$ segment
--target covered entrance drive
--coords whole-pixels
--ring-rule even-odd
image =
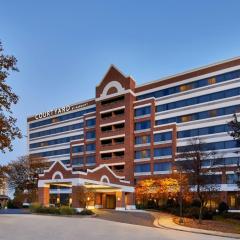
[[[118,176],[106,165],[102,165],[92,170],[88,169],[87,172],[72,172],[72,168],[67,168],[60,162],[56,162],[47,170],[41,175],[38,183],[39,195],[39,203],[46,206],[50,204],[59,205],[68,205],[80,210],[85,207],[90,209],[99,208],[104,208],[120,210],[131,209],[135,209],[134,187],[127,181],[123,180],[124,177]]]

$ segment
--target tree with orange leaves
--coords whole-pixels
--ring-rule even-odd
[[[159,199],[166,199],[170,196],[177,196],[177,193],[178,195],[180,189],[179,184],[177,179],[173,178],[166,178],[160,179],[148,179],[139,181],[136,187],[136,197],[137,203],[142,204],[146,206],[149,200],[155,199],[154,200],[158,206]]]

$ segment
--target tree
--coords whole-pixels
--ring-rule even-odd
[[[0,189],[4,189],[2,190],[6,189],[7,185],[7,180],[6,171],[7,167],[5,166],[1,166],[0,164]]]
[[[136,187],[136,196],[137,202],[141,203],[144,206],[148,205],[148,201],[154,200],[155,201],[155,205],[158,206],[159,201],[162,200],[166,200],[170,197],[177,196],[177,195],[179,191],[180,190],[179,185],[177,180],[173,178],[159,178],[157,179],[147,179],[139,181]]]
[[[78,197],[78,201],[80,208],[84,208],[84,209],[88,207],[90,203],[93,203],[95,198],[95,196],[94,192],[93,192],[85,187],[86,186],[81,186],[77,188],[76,194]]]
[[[186,146],[181,147],[181,149],[177,157],[178,161],[176,161],[176,166],[184,171],[188,177],[189,187],[196,196],[200,203],[199,214],[199,223],[201,223],[202,219],[203,208],[206,207],[207,202],[211,199],[214,194],[218,191],[219,187],[218,183],[216,181],[216,176],[212,169],[212,165],[208,168],[203,168],[203,162],[210,159],[214,160],[216,157],[216,153],[213,151],[208,149],[207,144],[200,140],[201,139],[195,138],[197,139],[191,139]]]
[[[7,165],[6,173],[8,178],[8,187],[13,190],[15,191],[15,196],[20,195],[27,195],[28,200],[32,202],[36,200],[37,196],[37,194],[39,174],[43,172],[44,169],[48,167],[49,164],[47,163],[45,159],[38,157],[34,157],[30,155],[31,156],[23,156],[18,158],[18,159],[11,162]]]
[[[11,71],[18,71],[16,66],[17,60],[14,56],[6,55],[3,54],[3,48],[0,40],[0,149],[4,154],[6,149],[12,151],[12,141],[17,138],[21,138],[22,136],[20,131],[16,124],[17,119],[13,117],[11,107],[12,109],[12,105],[17,103],[19,99],[17,95],[13,92],[11,87],[5,82]]]
[[[230,127],[229,135],[233,137],[235,140],[240,141],[240,122],[238,120],[236,112],[233,116],[233,119],[229,122],[228,123],[229,129]]]

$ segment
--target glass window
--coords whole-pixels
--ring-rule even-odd
[[[186,116],[181,116],[181,122],[187,122],[192,120],[192,116],[190,115],[184,115]]]
[[[240,88],[234,88],[236,89],[231,89],[219,92],[215,92],[210,94],[200,96],[187,99],[175,102],[159,105],[157,106],[156,111],[158,112],[173,109],[186,106],[198,104],[211,101],[217,100],[225,98],[234,96],[238,96],[240,93]]]
[[[172,164],[170,163],[172,162],[165,162],[163,163],[154,163],[154,171],[171,171]]]
[[[142,130],[151,128],[151,123],[148,119],[147,121],[137,122],[135,124],[135,130]]]
[[[136,173],[145,172],[150,172],[151,171],[150,164],[137,164],[139,165],[135,165],[135,171]]]
[[[145,144],[150,143],[151,140],[149,139],[151,139],[150,136],[151,135],[145,135],[143,136],[139,136],[135,137],[135,144]]]
[[[97,119],[94,118],[86,120],[86,127],[91,127],[95,126],[96,122],[96,120]]]
[[[97,109],[95,107],[93,108],[91,108],[83,110],[76,112],[63,115],[56,117],[51,118],[53,119],[47,119],[32,123],[29,124],[30,129],[33,128],[46,125],[53,123],[64,121],[66,120],[75,118],[80,117],[87,113],[93,112]]]
[[[95,139],[96,136],[95,131],[90,131],[86,132],[86,139]]]
[[[177,117],[173,117],[165,119],[157,120],[155,121],[155,125],[160,125],[175,122],[180,123],[187,120],[191,121],[203,119],[219,116],[228,115],[228,114],[232,114],[239,111],[240,113],[240,105],[237,105],[233,106],[217,109],[206,111],[201,112],[192,114],[187,116],[190,116],[188,120],[186,116],[186,115]]]
[[[154,157],[163,156],[168,156],[172,155],[172,148],[170,147],[166,147],[164,148],[155,148],[154,151]]]
[[[145,149],[147,150],[135,151],[135,159],[139,159],[150,158],[150,149]]]
[[[193,88],[193,84],[184,84],[186,85],[181,85],[180,88],[180,92],[190,90]]]
[[[237,180],[237,175],[235,174],[227,174],[226,177],[227,184],[235,184]]]
[[[148,106],[144,107],[135,109],[135,116],[138,116],[147,115],[151,113],[151,106]]]
[[[79,123],[75,124],[62,127],[54,128],[49,130],[39,131],[41,132],[32,133],[29,135],[31,140],[33,138],[40,137],[50,135],[51,135],[67,131],[70,131],[78,129],[83,128],[83,123]]]
[[[216,78],[214,77],[210,78],[208,80],[208,85],[215,84],[216,82]]]
[[[96,147],[95,148],[95,144],[87,144],[86,147],[86,151],[95,151]]]
[[[172,132],[163,132],[165,133],[160,133],[154,134],[154,142],[156,142],[167,141],[172,139]]]
[[[90,165],[91,164],[92,165],[96,163],[95,155],[91,156],[87,156],[86,160],[86,164]]]
[[[137,101],[138,100],[144,99],[152,97],[158,98],[164,96],[165,96],[176,93],[180,91],[186,91],[195,88],[197,88],[205,86],[212,84],[218,83],[229,80],[235,79],[240,77],[240,70],[236,70],[231,72],[222,74],[212,77],[208,79],[204,79],[198,80],[197,81],[186,84],[181,85],[165,89],[156,91],[151,93],[141,95],[137,97]]]
[[[82,157],[76,157],[78,158],[73,158],[72,161],[72,165],[83,165],[84,163],[84,158]]]
[[[72,153],[79,153],[84,151],[84,146],[82,145],[78,146],[73,146],[72,149]]]

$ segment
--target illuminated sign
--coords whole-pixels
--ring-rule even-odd
[[[88,103],[86,103],[77,105],[72,106],[68,106],[70,105],[60,108],[59,108],[45,112],[41,113],[35,115],[35,119],[37,120],[49,117],[60,114],[81,108],[82,108],[88,105]]]

